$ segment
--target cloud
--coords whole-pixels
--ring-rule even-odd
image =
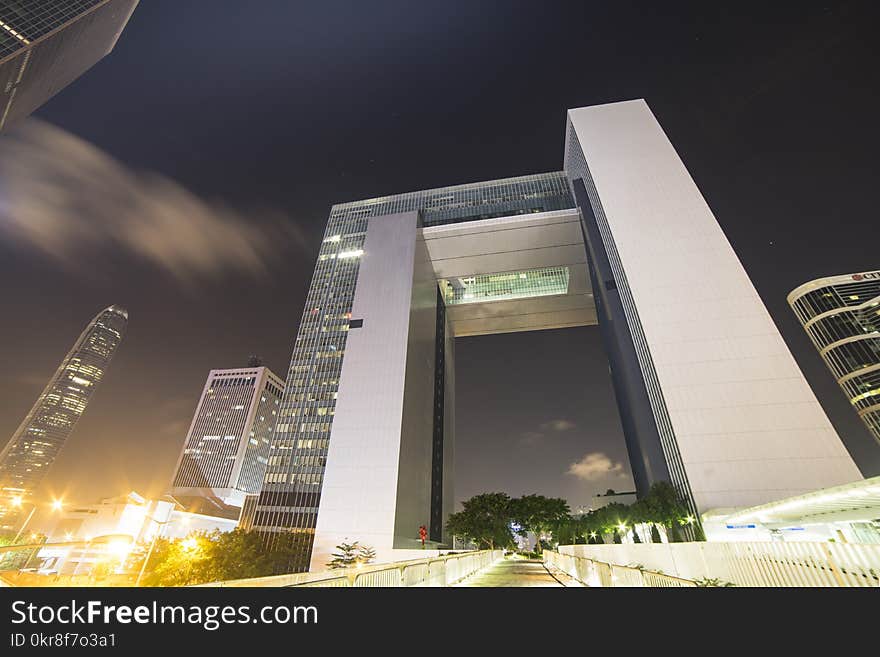
[[[532,445],[537,443],[541,441],[546,435],[540,432],[530,431],[526,431],[521,434],[521,443],[527,445]]]
[[[541,430],[548,431],[550,430],[558,432],[562,432],[570,430],[576,427],[575,423],[565,419],[556,419],[546,422],[540,425]]]
[[[46,122],[30,118],[1,138],[0,143],[0,238],[36,249],[68,266],[93,266],[90,255],[109,252],[137,257],[183,281],[214,277],[231,271],[257,277],[266,273],[269,263],[279,257],[291,244],[304,245],[301,229],[274,213],[255,210],[244,212],[219,203],[206,201],[164,176],[132,170],[92,144]]]
[[[527,445],[533,445],[543,440],[548,432],[566,432],[577,427],[575,423],[565,419],[555,419],[540,424],[537,431],[525,431],[520,434],[520,443]]]
[[[609,476],[617,476],[624,477],[626,474],[622,463],[612,461],[607,455],[602,452],[594,452],[585,454],[579,461],[570,464],[567,474],[589,481],[600,479]]]

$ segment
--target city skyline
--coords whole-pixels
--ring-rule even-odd
[[[152,117],[139,113],[140,91],[129,83],[130,98],[102,96],[114,111],[88,117],[97,99],[123,81],[148,44],[147,34],[169,9],[160,3],[139,9],[114,54],[36,114],[56,128],[37,123],[0,141],[0,151],[14,149],[24,166],[45,166],[27,157],[36,143],[78,154],[89,143],[114,159],[106,165],[137,193],[152,181],[136,172],[153,171],[193,191],[165,197],[198,209],[190,216],[223,217],[223,222],[198,224],[193,237],[237,224],[275,235],[274,208],[284,210],[285,240],[267,240],[246,231],[239,250],[206,247],[202,261],[159,241],[151,251],[134,251],[126,236],[93,212],[100,236],[94,243],[74,241],[75,248],[107,253],[90,272],[72,267],[67,250],[3,225],[4,275],[29,284],[9,293],[8,308],[23,319],[7,329],[5,363],[17,384],[48,377],[52,350],[83,306],[110,295],[137,309],[138,325],[111,376],[115,384],[97,418],[87,414],[77,454],[65,453],[60,474],[87,501],[124,490],[154,490],[171,474],[205,371],[233,364],[241,353],[260,352],[280,372],[289,360],[291,334],[303,309],[309,272],[320,245],[319,229],[330,203],[414,189],[552,169],[563,144],[555,133],[563,108],[646,95],[685,158],[785,337],[825,407],[870,474],[880,470],[867,449],[867,438],[785,305],[785,293],[804,280],[831,273],[876,268],[870,248],[827,234],[820,223],[828,214],[869,229],[869,212],[859,173],[867,170],[872,135],[853,137],[869,116],[860,88],[837,81],[806,45],[822,12],[810,9],[796,27],[771,10],[766,31],[755,26],[756,60],[788,56],[775,46],[773,30],[787,29],[814,69],[797,68],[788,82],[752,70],[755,79],[734,72],[723,55],[728,31],[716,32],[699,21],[669,29],[688,35],[677,54],[692,61],[703,54],[719,71],[721,87],[675,71],[673,59],[646,64],[641,72],[625,57],[618,58],[614,77],[594,70],[584,88],[526,101],[510,120],[480,107],[480,93],[430,107],[398,98],[389,113],[361,99],[356,110],[370,117],[376,129],[354,128],[342,108],[358,77],[339,74],[342,59],[325,62],[341,88],[320,91],[331,120],[323,123],[293,96],[281,96],[280,107],[298,109],[296,126],[264,105],[258,123],[236,106],[223,111],[238,133],[232,135],[210,120],[197,123],[197,105],[225,88],[203,60],[189,62],[169,83],[182,108]],[[606,379],[580,383],[581,368],[602,374],[604,366],[595,334],[571,328],[550,364],[505,362],[504,352],[553,351],[544,335],[467,338],[460,346],[460,385],[473,404],[460,410],[460,443],[487,487],[562,495],[579,505],[604,488],[631,489],[619,472],[629,470]],[[11,435],[38,384],[6,388],[7,410],[0,419],[0,437]],[[822,98],[806,103],[805,81],[817,81],[850,99],[855,116],[843,123]],[[598,46],[554,45],[551,75],[558,81],[569,68],[557,64],[559,53],[596,55]],[[835,15],[836,36],[846,35],[851,49],[865,48],[864,36],[846,15]],[[251,90],[299,78],[273,61],[263,81],[255,81]],[[186,126],[194,148],[178,146],[167,138],[164,121]],[[145,79],[156,82],[172,69],[161,55],[142,66]],[[76,461],[94,453],[105,480],[83,476]],[[418,60],[429,77],[442,56],[426,45]],[[174,42],[198,11],[186,6],[168,37]],[[591,386],[604,395],[612,414],[585,405]],[[481,393],[479,381],[497,364],[496,394]],[[546,408],[527,414],[524,401],[549,390]],[[132,442],[113,455],[103,450],[124,429]],[[829,37],[821,45],[844,62],[851,52]],[[484,64],[510,82],[509,63],[497,57]],[[564,351],[581,342],[595,346],[574,362]],[[248,333],[256,316],[271,317],[259,338]],[[400,144],[426,139],[431,158]],[[385,52],[367,35],[361,44],[378,58]],[[0,176],[11,177],[12,160],[0,161]],[[804,179],[821,192],[803,199]],[[494,462],[503,445],[509,446],[506,465]],[[220,198],[226,207],[197,205],[203,199]],[[501,90],[502,101],[516,107],[519,99]],[[847,144],[847,158],[833,155],[841,140]],[[540,31],[540,48],[558,40]],[[186,94],[184,78],[203,80]],[[512,419],[501,417],[500,408],[515,406]],[[435,135],[420,130],[424,121],[437,126]],[[229,139],[224,146],[208,142],[221,133]],[[794,121],[787,111],[792,103],[801,103]],[[133,119],[147,138],[130,134]],[[464,75],[464,53],[452,63]],[[257,166],[261,175],[246,179],[247,169]],[[276,169],[284,161],[292,168],[281,176]],[[808,134],[809,151],[797,149]],[[250,141],[272,154],[265,159]],[[527,26],[516,24],[514,34],[524,34]],[[284,149],[268,143],[280,136]],[[472,146],[482,137],[490,148]],[[791,144],[795,157],[780,153]],[[579,371],[563,372],[566,362]]]

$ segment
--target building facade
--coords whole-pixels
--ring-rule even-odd
[[[8,527],[15,524],[12,519],[22,512],[23,502],[28,502],[62,449],[101,381],[124,335],[128,319],[127,310],[114,305],[102,311],[88,324],[62,362],[19,427],[0,454],[0,525]]]
[[[431,539],[449,546],[443,523],[452,508],[455,338],[494,333],[598,325],[607,354],[637,491],[642,495],[655,481],[671,481],[696,513],[713,508],[750,506],[816,488],[844,483],[861,477],[806,382],[714,216],[645,101],[637,100],[569,111],[562,171],[416,192],[336,205],[332,208],[293,353],[270,466],[248,523],[270,536],[291,530],[302,537],[304,553],[294,569],[322,568],[336,544],[347,538],[374,546],[380,561],[417,556],[419,526],[427,525]]]
[[[270,456],[270,446],[285,383],[265,366],[210,371],[177,464],[169,493],[176,498],[216,498],[228,505],[241,507],[247,494],[259,493]]]
[[[0,131],[30,114],[85,72],[112,50],[139,0],[6,0],[0,4]]]
[[[880,443],[880,270],[817,279],[801,285],[788,295],[789,304],[853,407],[876,440]]]

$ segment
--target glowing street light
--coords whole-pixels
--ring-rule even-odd
[[[190,552],[196,550],[198,547],[198,541],[194,537],[190,537],[185,539],[181,543],[181,545],[185,551]]]
[[[22,496],[16,496],[12,498],[11,502],[13,507],[17,508],[21,508],[23,504],[23,500]]]
[[[55,511],[61,511],[63,508],[63,501],[59,499],[57,499],[52,501],[52,510]]]

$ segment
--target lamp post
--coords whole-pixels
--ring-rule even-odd
[[[13,540],[12,545],[17,544],[18,540],[24,531],[34,514],[37,508],[36,504],[32,504],[32,508],[25,521],[21,527]],[[21,505],[20,501],[17,506]]]
[[[156,523],[158,527],[151,542],[150,548],[145,558],[135,582],[134,587],[139,587],[148,563],[150,559],[161,530],[161,526],[170,523],[170,518],[162,522],[157,521],[155,517],[151,516],[149,520]]]

